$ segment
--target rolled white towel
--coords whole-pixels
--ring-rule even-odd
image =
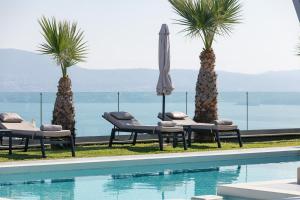
[[[233,121],[229,120],[215,120],[214,123],[216,125],[233,125]]]
[[[159,123],[158,121],[158,126],[167,127],[172,127],[176,126],[176,123],[171,121],[160,121]]]
[[[60,125],[45,124],[44,124],[42,125],[41,125],[40,129],[43,131],[61,131],[62,130],[62,126]]]
[[[172,119],[183,119],[187,117],[187,115],[185,113],[181,112],[167,112],[166,115]]]

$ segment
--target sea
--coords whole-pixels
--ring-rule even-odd
[[[220,92],[218,98],[218,109],[219,119],[229,119],[239,126],[240,130],[272,129],[285,128],[300,128],[300,93],[294,92]],[[118,111],[126,111],[131,113],[142,123],[148,125],[156,125],[159,120],[156,115],[162,110],[162,97],[153,92],[74,92],[74,101],[76,116],[76,132],[77,136],[102,136],[109,135],[112,125],[102,118],[103,112]],[[0,92],[0,112],[17,112],[26,120],[34,123],[38,126],[51,123],[52,115],[56,94],[53,92],[18,92]],[[166,98],[166,111],[177,111],[186,112],[189,116],[193,117],[194,113],[194,108],[195,92],[174,92]]]

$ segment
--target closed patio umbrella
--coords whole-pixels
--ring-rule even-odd
[[[298,17],[299,23],[300,21],[300,0],[293,0],[294,5],[296,12],[296,13]]]
[[[173,89],[171,78],[169,74],[170,68],[170,49],[169,34],[169,30],[167,25],[166,24],[162,24],[159,34],[159,50],[158,54],[159,60],[159,77],[156,89],[157,95],[159,95],[163,97],[162,108],[162,118],[164,121],[165,111],[165,97],[166,95],[170,95]]]

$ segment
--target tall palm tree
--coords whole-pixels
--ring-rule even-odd
[[[212,46],[214,40],[216,35],[225,35],[230,33],[234,25],[240,22],[241,5],[238,0],[169,0],[170,3],[175,11],[181,18],[175,21],[179,24],[185,26],[182,32],[186,32],[189,37],[200,37],[204,45],[203,49],[200,55],[201,66],[196,85],[195,106],[195,113],[194,120],[198,122],[212,122],[218,118],[217,113],[217,95],[218,95],[216,83],[217,78],[215,70],[215,62],[216,58]]]
[[[53,116],[52,123],[62,125],[64,129],[70,130],[75,138],[75,110],[73,104],[73,93],[71,87],[71,80],[69,77],[67,72],[68,68],[80,62],[83,62],[86,54],[87,48],[86,42],[84,40],[83,31],[77,28],[77,24],[66,21],[61,21],[57,22],[55,18],[50,19],[43,17],[38,20],[42,30],[42,34],[44,38],[45,42],[40,45],[39,51],[43,54],[51,55],[56,62],[58,66],[60,66],[62,72],[62,76],[59,81],[58,86],[58,90],[56,94],[56,99],[53,112]]]

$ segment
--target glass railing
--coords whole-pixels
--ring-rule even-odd
[[[219,118],[231,119],[238,125],[241,130],[262,129],[295,128],[300,127],[300,93],[295,93],[247,92],[220,92],[219,97],[218,106]],[[131,113],[140,121],[145,124],[158,124],[157,113],[162,111],[162,98],[154,93],[147,92],[74,92],[74,103],[76,111],[76,130],[77,136],[92,136],[109,135],[112,125],[100,117],[104,112],[115,111],[127,111]],[[42,123],[51,123],[53,107],[55,100],[55,93],[33,93],[2,93],[0,95],[0,112],[17,112],[25,119],[29,121],[34,121],[38,127]],[[175,92],[171,95],[166,97],[166,111],[178,111],[187,112],[188,116],[193,116],[194,112],[194,92]]]

